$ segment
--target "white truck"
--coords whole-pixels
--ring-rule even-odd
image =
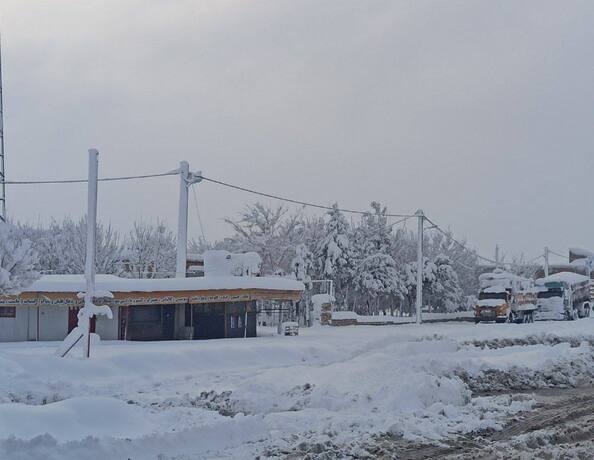
[[[586,276],[570,272],[560,272],[537,280],[536,285],[538,289],[536,319],[539,320],[573,320],[590,316],[591,308],[591,302],[590,279]]]
[[[475,309],[475,323],[487,321],[518,323],[528,323],[534,321],[534,313],[537,307],[536,302],[536,290],[532,279],[524,278],[497,268],[492,273],[484,273],[479,276],[480,289]]]

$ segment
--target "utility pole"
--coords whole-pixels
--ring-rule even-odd
[[[2,75],[1,42],[0,43],[0,179],[2,182],[0,189],[0,221],[6,222],[6,212],[5,175],[5,158],[4,137],[3,114],[3,105],[2,82]]]
[[[497,244],[495,248],[495,256],[496,268],[498,268],[499,264],[499,245]]]
[[[90,148],[89,153],[88,178],[88,202],[87,225],[87,238],[85,268],[86,291],[84,297],[84,315],[80,315],[79,322],[85,335],[83,345],[83,355],[86,359],[90,357],[90,338],[91,322],[94,311],[93,298],[95,291],[95,279],[96,269],[95,264],[96,242],[97,195],[98,183],[98,151]]]
[[[418,218],[417,248],[417,272],[416,295],[416,323],[421,324],[422,293],[423,285],[423,270],[424,266],[423,255],[423,238],[424,216],[423,211],[419,209],[415,214]]]
[[[544,251],[544,276],[547,277],[549,276],[549,250],[548,246],[545,246]]]
[[[177,252],[176,261],[176,278],[186,278],[187,249],[188,213],[188,206],[189,188],[192,184],[200,182],[202,179],[201,172],[193,173],[189,172],[189,163],[186,161],[181,161],[180,166],[178,171],[180,176],[179,197],[178,220]]]

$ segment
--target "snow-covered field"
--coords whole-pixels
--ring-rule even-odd
[[[0,459],[235,458],[302,457],[373,457],[369,447],[379,435],[417,442],[437,441],[476,430],[501,429],[503,419],[532,408],[534,401],[530,394],[512,394],[520,390],[587,384],[593,379],[594,318],[575,321],[526,324],[492,324],[452,323],[423,325],[328,327],[302,329],[298,337],[280,337],[263,328],[258,338],[186,342],[104,342],[93,347],[91,360],[83,360],[77,350],[64,360],[53,356],[57,343],[0,343]]]

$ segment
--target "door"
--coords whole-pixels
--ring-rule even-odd
[[[81,307],[69,307],[68,314],[68,334],[78,325],[78,313]],[[90,328],[90,333],[95,333],[96,329],[96,318],[94,315],[91,319]]]
[[[212,339],[225,338],[225,322],[224,303],[214,303],[212,304],[208,304],[194,305],[194,313],[193,317],[194,323],[194,339]]]
[[[162,310],[162,338],[165,340],[170,340],[174,338],[175,326],[175,305],[163,305]]]

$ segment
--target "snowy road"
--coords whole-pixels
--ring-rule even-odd
[[[14,459],[157,458],[199,459],[204,458],[304,458],[374,457],[402,453],[411,448],[437,443],[467,442],[469,451],[479,447],[470,442],[480,437],[512,446],[502,424],[529,416],[529,410],[544,410],[541,389],[589,386],[594,379],[594,318],[574,322],[538,323],[521,325],[454,323],[376,327],[366,326],[303,329],[301,336],[186,342],[135,343],[105,342],[93,348],[93,358],[87,362],[74,355],[62,360],[54,357],[55,343],[0,344],[0,458]]]

